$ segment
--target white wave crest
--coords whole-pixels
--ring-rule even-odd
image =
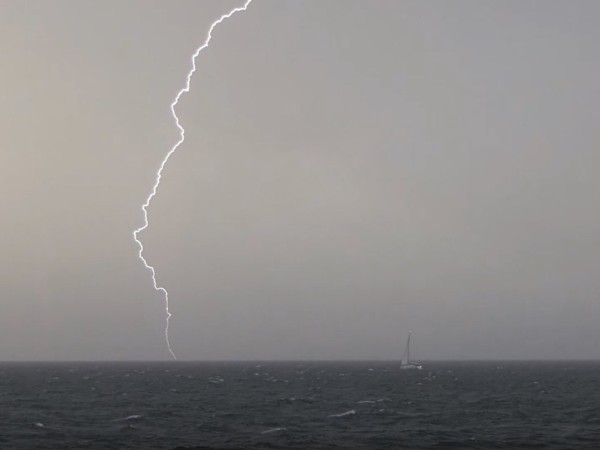
[[[138,420],[144,417],[142,416],[144,415],[131,415],[126,417],[115,419],[115,421],[121,421],[119,422]]]
[[[279,428],[274,428],[265,430],[260,433],[263,434],[267,434],[275,432],[284,431],[285,431],[288,429],[283,427],[277,427]]]
[[[334,414],[327,416],[336,418],[343,417],[356,414],[356,411],[354,410],[349,410],[339,414]]]

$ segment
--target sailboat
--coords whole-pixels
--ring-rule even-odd
[[[400,369],[405,370],[421,370],[422,366],[413,362],[411,362],[410,357],[410,343],[412,332],[413,331],[409,331],[409,335],[408,336],[404,353],[400,365]]]

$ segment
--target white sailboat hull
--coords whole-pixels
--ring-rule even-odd
[[[423,367],[420,365],[411,363],[409,364],[404,364],[400,366],[400,369],[403,370],[422,370]]]

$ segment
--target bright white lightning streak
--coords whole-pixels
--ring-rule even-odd
[[[176,144],[169,151],[161,163],[151,192],[142,206],[144,220],[144,224],[133,232],[133,238],[139,248],[138,256],[144,265],[152,274],[153,285],[155,290],[163,293],[165,300],[166,323],[165,330],[165,337],[168,350],[173,358],[177,358],[171,347],[169,339],[169,321],[172,315],[169,310],[169,296],[167,290],[163,287],[158,285],[157,281],[155,268],[149,264],[143,256],[144,247],[142,243],[138,238],[138,234],[148,228],[149,224],[147,210],[153,198],[156,194],[162,178],[163,171],[169,159],[177,149],[185,141],[185,131],[179,121],[175,108],[183,94],[189,92],[190,88],[191,78],[196,70],[196,59],[202,50],[208,47],[212,37],[212,32],[218,25],[238,12],[245,11],[253,0],[246,0],[243,6],[235,8],[222,16],[211,24],[206,39],[203,44],[196,50],[191,59],[192,63],[192,68],[188,74],[185,87],[180,90],[173,101],[170,106],[172,115],[179,132],[180,137]]]

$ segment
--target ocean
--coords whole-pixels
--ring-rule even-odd
[[[0,449],[319,449],[336,448],[359,449],[417,449],[440,448],[473,449],[510,448],[600,448],[600,362],[424,362],[422,371],[400,371],[398,362],[239,362],[233,363],[167,362],[161,363],[0,363]]]

